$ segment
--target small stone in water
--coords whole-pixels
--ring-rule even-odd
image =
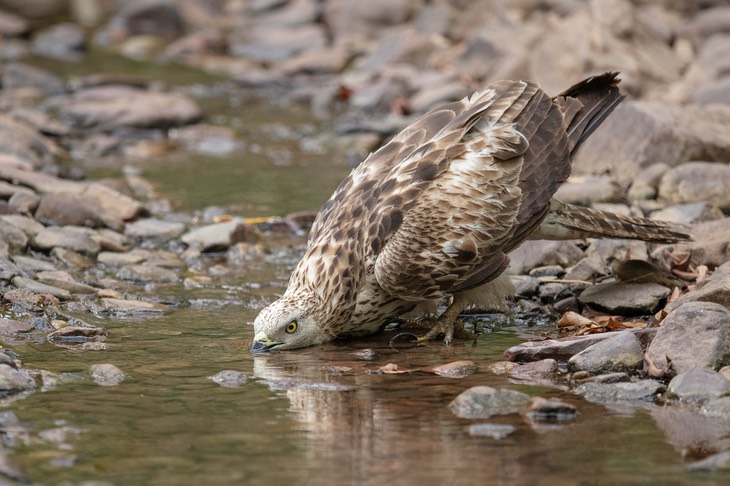
[[[247,374],[234,370],[224,370],[208,378],[212,380],[212,381],[225,388],[236,388],[244,385],[247,381]]]
[[[103,328],[91,327],[71,326],[70,325],[61,328],[53,332],[48,335],[48,341],[56,343],[75,344],[84,343],[90,341],[104,341],[106,338],[106,332]]]
[[[465,360],[460,360],[441,365],[425,368],[422,371],[432,373],[441,376],[456,378],[464,377],[472,374],[476,371],[477,367],[473,361]]]
[[[103,386],[115,386],[122,382],[126,378],[126,374],[113,364],[105,363],[103,364],[94,364],[89,369],[89,373],[96,384]]]
[[[473,424],[468,427],[469,434],[475,436],[487,436],[497,440],[500,440],[511,434],[515,431],[515,427],[508,424],[501,424],[481,423],[479,424]]]
[[[530,397],[523,393],[514,390],[506,389],[497,389],[487,386],[475,386],[463,392],[454,399],[449,405],[449,409],[457,416],[461,418],[488,418],[494,415],[505,415],[519,412],[524,405],[529,401]]]

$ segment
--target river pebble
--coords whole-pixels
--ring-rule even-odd
[[[453,378],[459,378],[471,375],[477,370],[477,366],[473,361],[467,360],[461,360],[426,368],[421,371],[433,373],[437,375]]]
[[[18,333],[25,333],[30,332],[34,330],[34,326],[30,322],[4,318],[0,318],[0,334],[5,336],[10,335],[14,335]]]
[[[148,264],[143,265],[130,265],[122,267],[115,273],[115,277],[121,280],[125,280],[142,283],[174,283],[180,281],[180,278],[175,271],[165,268]]]
[[[101,364],[97,364],[91,365],[88,371],[92,379],[97,385],[104,386],[115,386],[122,382],[126,377],[125,373],[116,366],[108,363],[103,363]]]
[[[39,55],[59,59],[66,61],[80,61],[83,57],[86,43],[85,38],[85,33],[82,27],[73,23],[60,23],[47,28],[38,33],[33,40],[32,47],[33,52]]]
[[[126,225],[124,232],[128,236],[134,238],[160,238],[168,240],[177,238],[185,232],[186,224],[179,222],[166,221],[156,218],[144,218]]]
[[[666,395],[667,399],[675,399],[684,402],[701,402],[730,395],[730,381],[718,372],[702,368],[698,368],[680,373],[671,380],[667,388]]]
[[[50,333],[47,338],[50,342],[64,344],[81,344],[92,341],[102,342],[106,340],[106,330],[96,327],[66,326]]]
[[[668,170],[662,177],[659,183],[659,199],[671,204],[690,203],[701,201],[708,202],[715,205],[724,211],[730,210],[730,193],[726,190],[730,185],[730,168],[727,163],[709,162],[696,162],[684,163]]]
[[[547,339],[539,341],[529,341],[509,348],[502,354],[506,360],[521,362],[536,361],[548,358],[565,361],[574,355],[598,342],[608,339],[613,336],[609,334],[591,334],[593,335],[580,336],[557,339]]]
[[[702,367],[717,369],[727,364],[727,356],[730,356],[730,311],[721,305],[709,302],[687,302],[677,308],[666,317],[647,350],[647,354],[657,367],[667,367],[669,358],[673,369],[680,373]]]
[[[36,385],[35,381],[23,370],[19,370],[4,363],[0,363],[0,392],[4,394],[11,394],[34,389]]]
[[[59,299],[49,294],[37,294],[28,289],[15,289],[6,291],[2,298],[11,311],[19,314],[26,313],[43,313],[49,311],[53,311],[57,312],[60,305]]]
[[[623,282],[619,283],[603,283],[590,286],[579,295],[581,303],[611,314],[626,315],[645,315],[655,313],[671,293],[670,288],[654,283],[634,283]]]
[[[506,415],[515,413],[519,413],[522,408],[530,399],[529,395],[514,390],[493,388],[488,386],[475,386],[459,394],[449,405],[449,409],[457,416],[461,418],[478,419],[484,419],[489,418],[495,415]]]
[[[193,229],[182,235],[181,240],[190,247],[204,251],[212,251],[226,249],[232,244],[232,234],[239,224],[241,220],[235,219],[234,220],[208,225]]]
[[[35,277],[39,282],[58,288],[66,290],[75,295],[87,295],[96,294],[98,289],[82,283],[76,282],[70,274],[64,271],[52,270],[54,271],[42,271],[37,273]]]
[[[516,429],[513,425],[505,424],[479,423],[469,425],[468,430],[467,428],[469,434],[475,436],[483,436],[490,437],[496,440],[500,440],[510,435],[516,431]]]
[[[208,378],[222,387],[227,388],[237,388],[243,386],[247,381],[247,376],[245,373],[235,370],[223,370]]]
[[[634,333],[627,331],[613,333],[609,338],[596,343],[568,359],[568,367],[570,371],[586,371],[592,374],[633,371],[642,367],[644,361],[641,343]]]
[[[57,226],[51,226],[43,229],[32,239],[32,246],[38,250],[45,251],[60,247],[84,254],[96,255],[101,249],[101,244],[93,238],[92,234],[82,227],[70,226],[59,227]]]
[[[123,299],[107,297],[101,299],[102,308],[106,311],[118,316],[133,316],[156,315],[163,314],[171,310],[168,306],[158,303],[127,299]]]
[[[78,194],[64,193],[53,193],[46,194],[41,197],[35,212],[35,218],[45,225],[50,225],[63,226],[70,225],[94,227],[103,226],[104,224],[103,220],[95,210],[90,201]]]
[[[510,379],[515,380],[536,386],[548,386],[553,384],[557,380],[559,366],[556,360],[550,358],[514,366],[507,371],[507,375]]]
[[[124,86],[104,86],[83,89],[75,93],[65,105],[61,106],[60,114],[62,119],[79,128],[93,128],[104,131],[109,131],[121,127],[152,128],[167,128],[194,122],[202,118],[200,108],[190,98],[174,93],[157,93]]]
[[[575,393],[581,395],[588,401],[601,403],[627,401],[650,401],[665,390],[665,386],[657,381],[649,379],[644,379],[630,382],[606,383],[586,383],[579,386],[574,389]]]

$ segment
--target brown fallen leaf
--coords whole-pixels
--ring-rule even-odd
[[[578,327],[589,326],[595,323],[594,321],[577,313],[573,311],[568,311],[563,314],[557,324],[559,328]]]
[[[642,328],[642,329],[647,327],[647,322],[624,322],[616,320],[612,317],[606,322],[605,327],[611,330],[627,328]]]
[[[595,334],[602,333],[606,331],[605,327],[595,323],[594,322],[591,326],[585,327],[579,330],[575,335],[580,336],[590,334]]]

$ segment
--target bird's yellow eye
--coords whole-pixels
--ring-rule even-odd
[[[298,327],[298,323],[296,321],[292,321],[287,325],[286,329],[286,333],[290,334],[295,333]]]

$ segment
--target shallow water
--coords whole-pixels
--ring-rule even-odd
[[[253,356],[248,352],[255,312],[283,286],[292,262],[283,257],[280,263],[254,262],[211,288],[187,290],[174,286],[156,290],[178,303],[175,311],[162,317],[136,320],[82,318],[109,329],[107,350],[78,352],[43,343],[14,346],[27,367],[72,374],[76,380],[7,404],[31,433],[28,444],[15,446],[12,455],[31,484],[55,484],[95,479],[117,484],[191,485],[196,484],[465,484],[728,484],[730,475],[690,475],[653,420],[648,405],[610,410],[556,388],[524,386],[487,371],[488,365],[499,360],[503,350],[523,339],[509,328],[446,348],[436,343],[423,348],[392,351],[385,338],[337,343],[299,351]],[[316,210],[348,170],[342,154],[324,145],[303,143],[323,129],[303,112],[254,103],[241,107],[231,106],[231,93],[202,100],[209,111],[236,128],[246,145],[239,153],[223,157],[178,154],[137,164],[176,208],[191,210],[213,205],[239,204],[246,216],[281,214],[296,210]],[[510,387],[535,395],[560,398],[579,407],[577,420],[561,426],[532,424],[519,415],[472,422],[453,416],[446,405],[461,392],[474,385]],[[410,371],[460,359],[473,360],[479,368],[474,375],[456,379],[415,371],[402,374],[380,374],[375,371],[390,362]],[[82,377],[93,363],[112,363],[127,373],[127,379],[116,387],[101,387]],[[502,440],[469,435],[468,425],[481,422],[513,424],[517,431]],[[246,373],[249,381],[239,388],[223,388],[208,378],[226,368]],[[51,429],[66,431],[56,443],[48,439]],[[352,353],[372,348],[372,359],[361,359]]]
[[[64,480],[104,479],[116,484],[406,484],[624,484],[652,482],[675,484],[707,480],[708,484],[721,484],[721,477],[689,476],[647,412],[640,409],[625,417],[555,389],[520,386],[485,370],[506,347],[519,341],[518,335],[505,329],[447,349],[439,345],[393,352],[383,338],[327,345],[303,351],[253,356],[246,349],[252,329],[241,324],[255,316],[253,310],[231,304],[214,310],[189,307],[153,320],[104,322],[111,333],[106,351],[76,352],[59,349],[50,344],[17,347],[27,366],[62,372],[83,372],[93,363],[112,362],[128,374],[127,380],[115,387],[103,387],[88,383],[66,384],[13,403],[10,407],[35,434],[62,424],[80,429],[79,435],[69,438],[67,450],[42,441],[19,449],[15,456],[31,482],[54,484]],[[468,387],[481,384],[510,387],[546,397],[560,397],[578,406],[580,414],[574,422],[560,426],[533,425],[518,417],[493,418],[487,422],[514,424],[517,432],[501,440],[469,435],[467,428],[473,421],[456,418],[446,407],[453,398]],[[459,359],[471,359],[479,365],[477,373],[464,378],[446,378],[420,372],[390,375],[371,372],[390,362],[408,370]],[[250,379],[240,388],[222,388],[207,378],[224,369],[244,371]],[[355,359],[353,352],[368,348],[375,351],[373,360]]]

